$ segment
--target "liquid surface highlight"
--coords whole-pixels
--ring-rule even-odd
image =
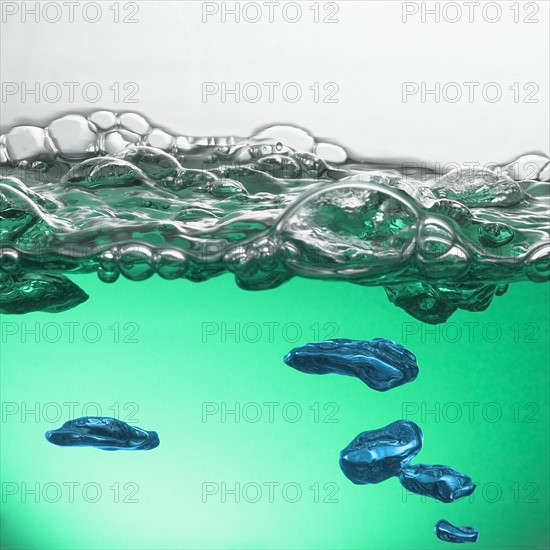
[[[384,286],[390,301],[417,319],[434,324],[446,321],[456,310],[483,311],[515,281],[546,282],[550,277],[550,244],[547,158],[540,155],[525,155],[506,165],[458,168],[444,174],[428,170],[414,170],[406,163],[385,164],[353,161],[341,146],[314,140],[305,130],[288,126],[271,126],[248,138],[220,137],[198,138],[170,135],[136,114],[99,111],[87,117],[74,113],[54,120],[46,127],[16,126],[0,137],[0,312],[21,314],[33,311],[65,311],[89,297],[64,276],[73,273],[96,273],[102,281],[112,283],[122,275],[137,282],[156,274],[166,279],[185,278],[197,282],[231,271],[239,287],[249,290],[272,289],[295,276],[352,282],[359,285]]]

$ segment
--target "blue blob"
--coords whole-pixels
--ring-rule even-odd
[[[471,478],[447,466],[439,465],[430,465],[419,464],[407,466],[403,468],[399,476],[402,484],[406,489],[414,493],[431,497],[445,503],[449,503],[466,496],[472,494],[476,487]]]
[[[445,520],[439,520],[435,526],[435,533],[438,539],[446,542],[457,543],[473,543],[477,541],[480,533],[474,527],[468,526],[456,526]]]
[[[159,446],[160,442],[157,432],[147,431],[140,428],[131,426],[117,419],[108,417],[82,417],[64,423],[60,428],[48,431],[45,436],[50,443],[61,446],[91,446],[103,450],[113,451],[118,450],[150,450]]]
[[[346,477],[356,484],[376,484],[394,476],[398,475],[403,465],[408,463],[420,450],[422,446],[423,435],[421,430],[415,423],[405,420],[400,420],[380,429],[364,432],[358,435],[340,454],[340,466]]]
[[[371,388],[380,391],[385,391],[414,380],[419,372],[416,358],[409,350],[397,343],[383,338],[377,338],[367,341],[344,339],[334,339],[321,342],[310,343],[292,350],[284,357],[284,362],[290,366],[305,373],[318,374],[325,374],[334,373],[357,377]]]

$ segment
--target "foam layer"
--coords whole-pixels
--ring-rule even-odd
[[[53,120],[46,128],[19,125],[0,137],[0,312],[21,313],[38,310],[61,311],[81,302],[63,296],[61,279],[48,279],[46,275],[95,272],[102,281],[115,282],[121,275],[138,282],[156,274],[163,278],[201,281],[231,271],[240,287],[251,291],[272,288],[295,276],[348,281],[356,284],[384,286],[390,300],[416,318],[429,323],[441,323],[459,308],[477,312],[486,309],[494,297],[504,294],[510,282],[550,280],[550,248],[548,184],[548,158],[531,154],[507,165],[481,169],[459,168],[445,174],[429,172],[413,179],[401,164],[386,165],[352,161],[341,146],[319,142],[302,129],[274,125],[249,138],[178,136],[154,127],[139,114],[101,111],[86,117],[75,113]],[[34,294],[33,285],[21,283],[38,280],[41,294]]]

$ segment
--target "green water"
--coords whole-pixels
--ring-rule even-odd
[[[459,311],[441,326],[424,325],[389,303],[383,290],[336,282],[294,279],[277,288],[257,293],[238,289],[228,274],[197,285],[186,280],[164,281],[157,277],[139,283],[123,280],[108,286],[93,276],[78,275],[71,278],[92,297],[78,307],[55,315],[37,312],[1,318],[1,403],[2,549],[300,548],[423,549],[446,547],[432,532],[439,518],[480,529],[476,548],[549,548],[549,285],[517,282],[485,312]],[[414,462],[446,464],[472,477],[479,485],[473,496],[449,505],[404,492],[396,477],[378,485],[353,486],[340,471],[337,454],[361,431],[381,427],[406,416],[424,430],[424,447]],[[294,346],[329,337],[395,339],[416,354],[421,372],[413,383],[380,394],[351,377],[305,375],[286,366],[281,357]],[[73,416],[98,413],[84,404],[96,402],[102,413],[159,433],[161,446],[150,452],[105,452],[90,448],[61,448],[48,444],[43,433],[69,420],[67,402],[76,402]],[[202,414],[223,407],[232,408],[241,403],[239,423],[234,415]],[[228,330],[240,324],[239,343],[231,333],[221,334],[222,322]],[[40,333],[21,336],[22,329],[34,329],[37,322]],[[228,491],[240,483],[240,499]],[[434,408],[438,402],[439,415],[421,413]],[[76,323],[72,339],[66,323]],[[75,487],[72,500],[67,483]]]

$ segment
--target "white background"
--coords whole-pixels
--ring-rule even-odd
[[[312,2],[300,2],[302,14],[296,23],[286,22],[283,16],[284,1],[274,8],[274,22],[269,22],[269,10],[264,2],[256,2],[243,13],[246,2],[240,2],[241,22],[229,13],[222,20],[221,3],[231,9],[236,2],[217,3],[220,11],[203,22],[203,3],[184,1],[137,1],[136,23],[121,22],[134,11],[128,2],[119,2],[119,23],[114,23],[113,1],[100,2],[103,12],[97,23],[85,22],[80,6],[74,9],[74,22],[69,22],[69,9],[60,2],[62,17],[58,22],[47,22],[56,16],[56,5],[44,15],[23,17],[24,5],[12,16],[13,2],[2,1],[1,80],[32,88],[35,84],[79,82],[73,104],[67,92],[59,101],[50,102],[19,94],[1,97],[1,125],[3,133],[15,124],[46,124],[60,114],[106,109],[140,112],[154,125],[182,135],[251,135],[257,128],[276,123],[294,124],[307,129],[316,137],[342,144],[354,157],[420,159],[436,162],[505,162],[527,152],[549,153],[549,73],[548,2],[519,2],[491,2],[485,17],[482,8],[488,2],[474,2],[472,23],[465,3],[458,3],[463,15],[457,23],[450,22],[458,13],[441,2],[358,1],[318,2],[321,22],[315,24]],[[294,105],[277,95],[271,104],[267,94],[256,104],[228,96],[224,104],[219,94],[203,102],[202,87],[205,81],[234,83],[299,82],[304,96]],[[402,102],[402,82],[422,83],[479,82],[472,104],[465,94],[459,102],[435,101],[432,95],[423,104],[419,94]],[[136,82],[138,104],[116,103],[109,87],[116,83]],[[334,81],[338,86],[337,103],[314,102],[309,85]],[[89,103],[78,91],[87,82],[98,82],[103,93],[100,103]],[[480,89],[487,82],[496,82],[502,90],[502,98],[493,104],[485,100]],[[537,84],[536,103],[523,103],[523,84],[530,82]],[[440,22],[431,14],[422,22],[422,11],[439,7]],[[516,102],[510,87],[517,81],[520,86],[520,102]],[[403,8],[419,11],[403,22]],[[321,21],[333,12],[333,4],[338,8],[330,24]],[[259,11],[262,17],[258,23],[246,22]],[[499,7],[502,13],[494,24],[486,20],[495,18]],[[26,10],[34,9],[36,2],[27,2]],[[291,18],[297,13],[286,7]]]

